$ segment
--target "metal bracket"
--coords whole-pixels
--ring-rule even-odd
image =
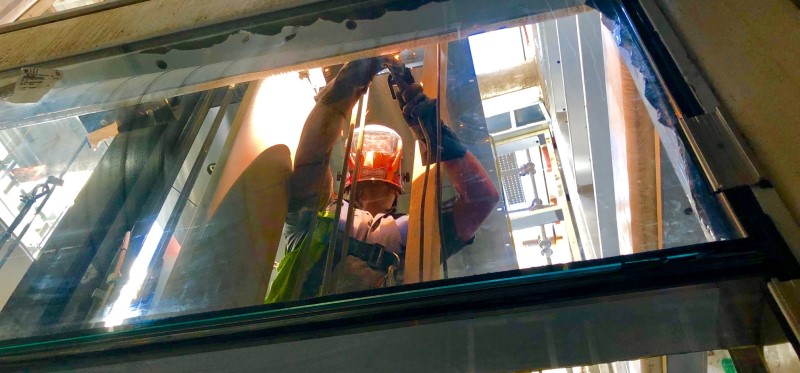
[[[797,300],[797,296],[800,291],[800,284],[796,281],[791,281],[781,282],[773,279],[767,284],[769,292],[778,307],[778,311],[782,314],[788,324],[796,339],[800,339],[800,304]]]
[[[700,115],[689,118],[681,118],[680,123],[690,145],[696,155],[702,169],[715,193],[739,186],[758,184],[762,176],[749,149],[718,110],[712,113]]]

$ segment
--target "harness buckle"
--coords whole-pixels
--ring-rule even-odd
[[[382,267],[382,260],[384,255],[385,249],[380,245],[376,245],[372,247],[366,260],[369,266],[374,268],[378,268]]]
[[[400,258],[398,254],[393,252],[388,252],[392,255],[395,262],[387,268],[387,272],[384,278],[384,287],[394,286],[398,285],[397,271],[400,265]]]

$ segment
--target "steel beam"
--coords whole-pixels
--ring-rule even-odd
[[[587,132],[591,161],[595,208],[599,233],[601,256],[604,257],[620,255],[620,243],[616,216],[615,191],[613,174],[610,129],[606,87],[600,14],[595,12],[588,12],[576,16],[580,41],[580,52],[584,87],[585,105],[584,104],[587,121]]]
[[[592,161],[589,148],[588,125],[581,58],[577,16],[571,16],[557,20],[558,40],[565,96],[566,109],[563,113],[567,118],[557,116],[563,137],[568,141],[572,162],[574,181],[575,185],[570,189],[574,205],[582,217],[578,224],[585,231],[584,242],[589,241],[590,243],[585,251],[588,258],[598,258],[601,254],[601,245],[597,221],[597,215],[593,190],[592,169]]]
[[[548,92],[552,94],[550,101],[553,132],[558,149],[559,163],[563,172],[562,179],[566,189],[571,197],[570,202],[574,216],[574,223],[580,237],[580,242],[585,257],[592,258],[597,257],[593,248],[596,237],[586,223],[586,213],[591,211],[584,211],[579,197],[579,189],[575,175],[575,171],[567,111],[566,94],[564,79],[564,71],[559,34],[559,26],[556,20],[552,20],[540,23],[541,43],[544,55],[542,64],[548,66],[544,73],[544,79],[548,83]]]
[[[584,87],[581,58],[581,46],[578,28],[577,16],[571,16],[557,20],[559,42],[565,94],[566,110],[568,117],[568,126],[576,181],[579,188],[591,186],[593,182],[592,175],[591,156],[589,150],[588,127],[588,119],[586,113]]]

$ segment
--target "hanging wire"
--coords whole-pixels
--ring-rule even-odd
[[[436,197],[436,205],[437,217],[439,221],[438,228],[440,247],[440,260],[442,267],[442,272],[444,280],[448,278],[447,248],[443,239],[445,237],[442,222],[442,204],[441,197],[442,191],[441,170],[442,164],[441,160],[442,142],[442,124],[440,106],[442,101],[441,88],[441,51],[437,43],[437,90],[436,111],[437,127],[436,135],[437,140],[436,159],[437,163],[435,179]]]
[[[419,246],[419,274],[418,272],[419,282],[423,282],[424,260],[424,242],[425,224],[427,189],[431,157],[431,150],[430,147],[426,153],[425,168],[423,178],[423,188],[420,203],[420,210],[421,212],[419,222],[420,231]],[[419,118],[418,121],[421,127],[424,139],[427,145],[430,146],[429,135],[424,125],[423,119]]]
[[[327,253],[325,267],[323,274],[322,288],[323,294],[331,294],[336,282],[332,279],[333,263],[335,253],[336,241],[338,238],[338,223],[340,219],[346,185],[346,177],[349,170],[349,163],[347,157],[349,157],[352,147],[352,141],[356,124],[360,119],[361,108],[363,102],[360,98],[356,110],[356,116],[354,121],[351,113],[347,113],[351,116],[347,119],[349,123],[345,144],[344,157],[341,172],[341,176],[338,190],[335,208],[333,228],[330,233]],[[346,241],[350,232],[345,232]]]
[[[358,187],[358,179],[360,175],[361,167],[361,161],[363,145],[365,134],[364,134],[366,119],[366,112],[368,105],[369,88],[359,101],[359,110],[357,116],[357,120],[359,124],[359,134],[356,149],[356,160],[354,170],[351,178],[350,195],[353,196],[357,195]],[[351,200],[348,206],[345,228],[345,234],[340,253],[340,263],[347,258],[350,240],[349,239],[354,221],[355,207]],[[334,274],[330,286],[334,287],[344,270],[345,266],[339,265]],[[328,243],[334,245],[336,243]]]

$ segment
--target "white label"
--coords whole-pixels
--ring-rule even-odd
[[[21,70],[21,75],[17,81],[13,94],[9,97],[8,101],[14,103],[33,103],[37,102],[47,93],[48,93],[55,84],[57,82],[63,78],[63,74],[60,70],[29,67],[23,67]]]

